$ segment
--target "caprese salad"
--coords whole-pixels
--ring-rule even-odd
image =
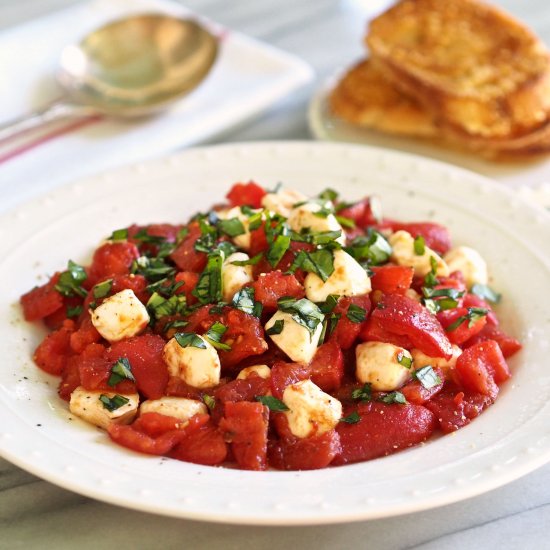
[[[26,321],[43,320],[51,331],[37,347],[33,361],[47,373],[61,377],[58,391],[73,415],[104,430],[115,443],[136,451],[206,465],[223,465],[253,470],[305,470],[370,460],[419,444],[438,431],[448,434],[468,424],[497,399],[499,388],[511,375],[506,359],[522,348],[519,342],[501,330],[493,306],[501,298],[489,285],[487,265],[477,250],[466,246],[452,247],[448,229],[432,222],[404,223],[383,217],[375,196],[348,204],[329,188],[312,199],[285,187],[267,190],[253,182],[234,184],[225,202],[181,225],[157,224],[116,229],[96,250],[88,267],[69,261],[66,269],[20,298]]]

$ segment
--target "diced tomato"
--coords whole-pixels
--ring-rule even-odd
[[[333,340],[322,345],[318,348],[314,357],[310,364],[311,372],[311,380],[325,392],[334,391],[340,387],[344,373],[344,364],[343,355],[341,350],[337,343]]]
[[[314,245],[306,243],[291,241],[289,249],[283,256],[279,262],[275,267],[271,266],[265,257],[261,259],[259,263],[254,268],[254,277],[259,277],[261,273],[268,273],[275,270],[285,273],[289,270],[297,254],[302,250],[310,252],[314,250]],[[301,269],[297,269],[294,274],[294,276],[302,285],[307,273]]]
[[[168,396],[184,397],[190,399],[201,400],[202,398],[203,391],[187,384],[180,378],[174,376],[170,376],[168,382],[166,386],[165,393]]]
[[[451,239],[449,231],[443,226],[439,224],[430,222],[401,223],[397,222],[391,222],[391,229],[395,232],[401,230],[407,231],[409,233],[415,238],[419,236],[423,237],[425,241],[425,245],[441,255],[445,254],[451,247]]]
[[[183,271],[178,273],[175,277],[175,282],[183,282],[183,285],[177,289],[176,293],[185,295],[188,305],[196,304],[197,299],[192,293],[199,279],[199,274],[191,271]]]
[[[456,308],[442,311],[437,314],[437,318],[441,324],[446,330],[447,338],[454,344],[460,345],[480,332],[486,324],[486,317],[482,316],[473,322],[468,320],[468,309],[464,308]],[[450,326],[458,322],[461,317],[465,319],[453,330],[448,330]]]
[[[459,357],[460,363],[457,359],[456,369],[456,373],[462,387],[471,392],[480,393],[489,397],[494,401],[498,394],[499,389],[487,365],[488,362],[483,351],[476,348],[476,346],[484,346],[486,342],[470,348],[468,353],[465,352]],[[464,354],[466,356],[461,359]]]
[[[34,361],[41,369],[50,374],[56,375],[60,375],[71,353],[70,346],[70,339],[74,329],[74,322],[70,320],[66,320],[60,329],[47,335],[37,348],[34,355]]]
[[[146,303],[150,296],[146,289],[148,282],[142,275],[132,274],[127,275],[118,275],[114,277],[111,289],[109,295],[115,294],[125,289],[129,289],[133,291],[136,296],[141,302]]]
[[[265,231],[265,222],[262,222],[260,226],[250,232],[250,247],[248,251],[250,257],[256,256],[258,254],[267,250],[269,245]]]
[[[67,358],[66,363],[63,368],[61,374],[61,381],[58,388],[58,393],[61,399],[68,401],[72,392],[81,385],[78,364],[78,356],[71,356]]]
[[[522,347],[520,342],[507,334],[499,328],[492,324],[487,323],[480,332],[464,343],[464,347],[467,348],[475,344],[489,340],[494,340],[500,348],[504,357],[507,358],[518,352]]]
[[[266,466],[267,440],[269,409],[260,403],[242,402],[226,402],[224,415],[219,424],[219,429],[223,433],[225,440],[229,442],[235,459],[239,467],[249,470],[265,470]]]
[[[216,398],[223,403],[228,402],[254,401],[256,396],[265,395],[270,391],[270,383],[269,379],[265,379],[257,375],[252,375],[244,379],[236,379],[220,386],[215,390],[214,394]]]
[[[206,305],[194,312],[188,319],[189,323],[185,328],[186,331],[204,334],[217,320],[228,327],[222,342],[231,344],[231,350],[227,351],[222,350],[218,352],[222,368],[232,368],[237,366],[247,357],[260,354],[267,350],[267,344],[263,338],[263,329],[258,318],[236,309],[227,307],[220,313],[210,314],[211,305]]]
[[[83,317],[80,327],[75,332],[71,334],[70,343],[71,348],[74,353],[81,353],[89,344],[101,342],[102,337],[92,323],[90,316],[87,315]]]
[[[284,275],[281,271],[278,270],[260,275],[256,281],[251,285],[255,291],[255,300],[261,302],[265,312],[274,312],[277,308],[277,300],[282,297],[291,296],[298,299],[303,298],[305,294],[304,288],[299,282],[294,275],[288,274]]]
[[[154,412],[142,413],[132,424],[133,428],[152,437],[157,437],[169,431],[182,429],[187,422],[174,417]],[[194,419],[193,422],[206,423],[201,419],[208,415],[198,415],[198,418]]]
[[[46,326],[51,330],[56,330],[60,328],[65,320],[69,318],[67,315],[68,311],[71,309],[82,305],[82,298],[77,296],[73,297],[63,297],[63,306],[59,309],[53,313],[47,316],[43,319]],[[79,316],[73,317],[72,315],[71,319],[76,320]]]
[[[209,419],[208,415],[196,415],[190,419],[187,425],[178,428],[165,431],[156,436],[149,435],[145,431],[140,430],[139,419],[132,425],[125,425],[111,424],[107,430],[109,435],[113,441],[122,446],[141,453],[160,456],[168,454],[178,443],[187,440],[206,426]],[[167,424],[173,425],[173,420],[169,419]],[[147,413],[147,415],[156,415],[156,413]],[[159,418],[154,418],[157,423]]]
[[[497,384],[501,384],[511,377],[511,373],[501,350],[496,341],[488,340],[473,345],[464,350],[459,359],[462,357],[460,368],[457,361],[457,370],[463,367],[465,363],[473,363],[484,364],[487,370]]]
[[[227,445],[224,440],[222,435],[215,425],[210,421],[209,422],[185,436],[169,454],[173,458],[188,462],[205,465],[216,465],[221,463],[227,458]]]
[[[262,199],[266,195],[266,191],[261,186],[251,181],[245,184],[243,183],[235,183],[225,197],[230,201],[231,206],[249,206],[253,208],[260,208]]]
[[[277,440],[270,443],[269,450],[269,462],[275,468],[281,470],[312,470],[324,468],[331,464],[334,459],[339,453],[341,448],[339,435],[335,430],[331,430],[320,435],[304,438],[295,438]]]
[[[419,303],[408,297],[395,294],[384,295],[371,314],[371,319],[386,331],[399,335],[404,335],[409,338],[413,345],[427,355],[433,357],[444,357],[448,360],[452,355],[452,346],[446,334],[435,316]]]
[[[207,262],[207,255],[203,252],[199,252],[195,250],[195,244],[197,240],[201,235],[201,231],[198,222],[193,222],[188,225],[189,233],[170,255],[170,258],[181,271],[189,271],[201,273],[205,267]]]
[[[107,356],[111,364],[123,357],[128,358],[139,392],[149,399],[157,399],[163,396],[169,379],[169,374],[162,354],[165,342],[160,336],[149,334],[139,336],[127,339],[114,343],[108,351]]]
[[[118,275],[129,275],[132,264],[140,255],[137,246],[130,242],[122,241],[120,242],[109,242],[104,244],[95,251],[91,265],[88,274],[88,283],[92,285]]]
[[[64,303],[62,295],[54,289],[59,279],[59,273],[57,273],[44,285],[36,287],[22,296],[20,300],[25,320],[30,321],[35,321],[51,315],[62,308]]]
[[[362,329],[367,325],[367,319],[371,306],[371,302],[368,295],[361,295],[350,297],[341,297],[338,302],[333,312],[334,315],[339,316],[336,326],[328,339],[330,341],[336,341],[341,348],[345,350],[350,348],[354,343]],[[351,304],[359,307],[366,312],[365,321],[357,323],[349,319],[347,315]]]
[[[488,310],[488,313],[486,317],[487,323],[496,326],[500,325],[498,319],[496,315],[488,302],[477,296],[473,294],[466,294],[463,299],[462,305],[467,308],[470,307],[483,308]]]
[[[414,271],[411,267],[391,265],[375,267],[371,268],[374,274],[371,278],[372,290],[379,290],[386,294],[404,294],[406,290],[410,288],[413,279]]]
[[[298,363],[287,363],[279,361],[275,363],[271,369],[271,390],[273,395],[279,399],[281,399],[284,391],[287,386],[309,378],[311,371],[311,367]]]
[[[366,323],[359,335],[361,340],[366,341],[374,341],[388,343],[407,349],[412,349],[414,346],[408,336],[400,334],[396,334],[382,328],[375,318],[371,317]]]
[[[346,207],[339,211],[337,215],[353,220],[358,227],[365,228],[376,224],[377,220],[372,211],[371,203],[371,199],[368,197],[364,199]]]
[[[446,383],[444,389],[425,403],[425,407],[433,412],[441,430],[445,433],[449,433],[457,430],[470,423],[472,419],[476,418],[486,408],[491,405],[494,401],[491,397],[477,392],[460,391],[460,389],[454,385]]]
[[[423,406],[413,404],[405,405],[393,404],[389,405],[378,402],[360,403],[357,407],[345,408],[344,413],[345,417],[356,410],[361,418],[357,423],[349,424],[341,421],[337,427],[343,452],[334,459],[333,464],[337,465],[368,460],[387,455],[423,442],[430,437],[436,426],[436,421],[433,413]]]
[[[440,383],[430,388],[424,387],[420,381],[414,380],[408,383],[399,390],[405,397],[408,402],[420,405],[425,403],[440,391],[442,390],[444,384],[445,376],[441,369],[435,368],[434,371],[440,379]]]

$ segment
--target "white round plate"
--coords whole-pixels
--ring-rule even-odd
[[[0,454],[20,467],[63,487],[110,503],[151,512],[194,519],[251,524],[315,524],[368,519],[417,511],[463,499],[502,485],[546,463],[550,458],[550,371],[548,367],[550,318],[548,301],[550,218],[487,179],[451,166],[385,150],[337,144],[283,142],[218,146],[189,150],[163,160],[132,166],[61,188],[0,218],[0,250],[2,365],[0,372]],[[515,377],[503,387],[497,403],[468,426],[453,435],[437,438],[419,447],[370,462],[310,472],[251,472],[201,466],[135,454],[112,444],[104,433],[68,416],[66,404],[56,397],[57,379],[43,374],[32,364],[32,354],[44,331],[22,320],[17,297],[71,260],[88,261],[90,252],[112,230],[132,223],[179,222],[221,200],[231,183],[252,178],[269,188],[280,182],[313,195],[330,185],[351,201],[372,193],[381,195],[387,216],[405,220],[436,220],[450,227],[456,243],[471,244],[486,257],[493,273],[493,286],[505,295],[500,310],[505,328],[523,341],[525,349],[510,362]]]

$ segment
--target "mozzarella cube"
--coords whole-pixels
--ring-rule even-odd
[[[148,325],[150,319],[146,308],[135,295],[133,291],[129,289],[125,289],[111,296],[105,300],[94,310],[90,310],[91,319],[92,323],[102,337],[112,343],[127,338],[137,335]]]
[[[140,414],[150,413],[152,412],[176,418],[184,422],[188,421],[192,417],[198,414],[208,414],[208,408],[202,401],[179,397],[165,396],[159,399],[151,400],[147,400],[142,403],[139,409]]]
[[[462,353],[461,348],[456,345],[452,345],[452,355],[450,359],[446,359],[442,357],[432,357],[428,356],[418,349],[415,348],[410,351],[414,362],[414,369],[416,370],[429,365],[435,368],[440,368],[446,372],[456,366],[457,359]]]
[[[309,229],[314,232],[341,231],[341,235],[335,240],[343,245],[346,243],[346,237],[343,229],[333,214],[329,214],[325,216],[321,216],[317,214],[322,208],[321,204],[312,202],[301,205],[292,209],[288,218],[288,224],[292,230],[299,232],[303,229]]]
[[[273,334],[269,336],[275,344],[294,362],[309,363],[315,354],[322,331],[322,322],[320,322],[312,333],[304,326],[293,319],[292,314],[280,311],[277,311],[269,320],[265,326],[266,330],[270,329],[278,321],[283,321],[283,326],[282,331],[278,334]]]
[[[271,370],[265,363],[260,365],[256,365],[244,368],[238,374],[236,378],[239,379],[246,379],[254,373],[260,377],[264,379],[269,379],[271,376]]]
[[[357,346],[356,351],[356,377],[359,382],[364,383],[370,383],[373,390],[378,391],[392,391],[397,389],[404,385],[410,378],[412,373],[412,369],[405,366],[399,362],[399,358],[407,358],[412,360],[411,354],[405,349],[388,343],[378,342],[365,342]]]
[[[399,265],[413,267],[416,276],[423,277],[432,271],[432,267],[430,258],[434,258],[436,262],[436,276],[447,277],[450,273],[449,268],[444,260],[435,252],[426,246],[423,255],[416,254],[414,244],[415,240],[409,232],[403,230],[399,230],[391,235],[388,239],[388,241],[392,248],[391,260]]]
[[[282,188],[275,193],[267,193],[262,199],[261,203],[264,208],[272,212],[274,212],[287,218],[289,217],[291,211],[295,204],[306,201],[307,197],[298,191],[286,188]]]
[[[284,391],[282,401],[290,409],[284,413],[288,421],[289,428],[293,435],[300,438],[305,438],[316,435],[320,435],[335,428],[342,417],[342,405],[337,399],[324,392],[310,380],[304,380],[287,386]]]
[[[223,299],[226,302],[230,302],[235,294],[237,292],[248,283],[253,282],[253,269],[251,265],[241,266],[235,265],[231,262],[240,261],[245,261],[250,259],[246,253],[237,252],[228,256],[224,262],[222,268],[222,277]]]
[[[93,391],[87,390],[82,387],[77,387],[71,394],[69,408],[71,413],[87,422],[99,427],[105,429],[112,423],[121,424],[130,424],[137,414],[139,403],[139,396],[137,393],[133,394],[118,394],[115,392],[103,391]],[[100,399],[100,395],[104,395],[111,399],[118,395],[128,400],[128,402],[113,410],[109,410]]]
[[[468,288],[477,283],[486,285],[488,282],[488,274],[487,265],[484,259],[475,249],[465,246],[460,246],[450,250],[445,254],[444,258],[449,268],[450,272],[460,271],[464,277]]]
[[[241,207],[238,206],[230,209],[221,210],[216,212],[217,216],[221,219],[227,220],[235,218],[240,220],[244,229],[244,233],[231,238],[237,247],[247,250],[250,249],[251,243],[251,235],[249,227],[249,216],[242,212]],[[262,212],[261,209],[253,210],[254,213]]]
[[[181,378],[186,384],[196,388],[209,388],[218,384],[220,380],[220,375],[221,369],[219,357],[215,348],[205,339],[201,336],[197,336],[205,346],[204,348],[199,348],[192,346],[182,347],[175,338],[170,339],[164,347],[163,353],[163,357],[168,369],[170,375]]]
[[[326,300],[329,295],[348,296],[352,296],[365,294],[371,292],[371,283],[368,275],[364,268],[351,256],[346,252],[342,250],[334,250],[334,271],[324,283],[318,275],[309,272],[304,282],[305,289],[307,298],[314,302],[322,302]]]

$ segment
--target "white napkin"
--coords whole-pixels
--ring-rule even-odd
[[[11,141],[8,148],[0,146],[0,211],[56,186],[114,166],[144,160],[205,139],[259,113],[278,100],[312,79],[314,73],[307,64],[293,56],[240,34],[225,30],[209,22],[223,37],[219,57],[213,70],[200,87],[160,116],[141,121],[117,121],[110,119],[57,124],[33,135],[28,149],[29,139]],[[68,43],[78,40],[89,31],[107,21],[129,13],[159,11],[181,15],[190,14],[184,8],[167,0],[93,0],[24,24],[0,34],[0,123],[55,100],[61,94],[53,76],[61,50]]]

